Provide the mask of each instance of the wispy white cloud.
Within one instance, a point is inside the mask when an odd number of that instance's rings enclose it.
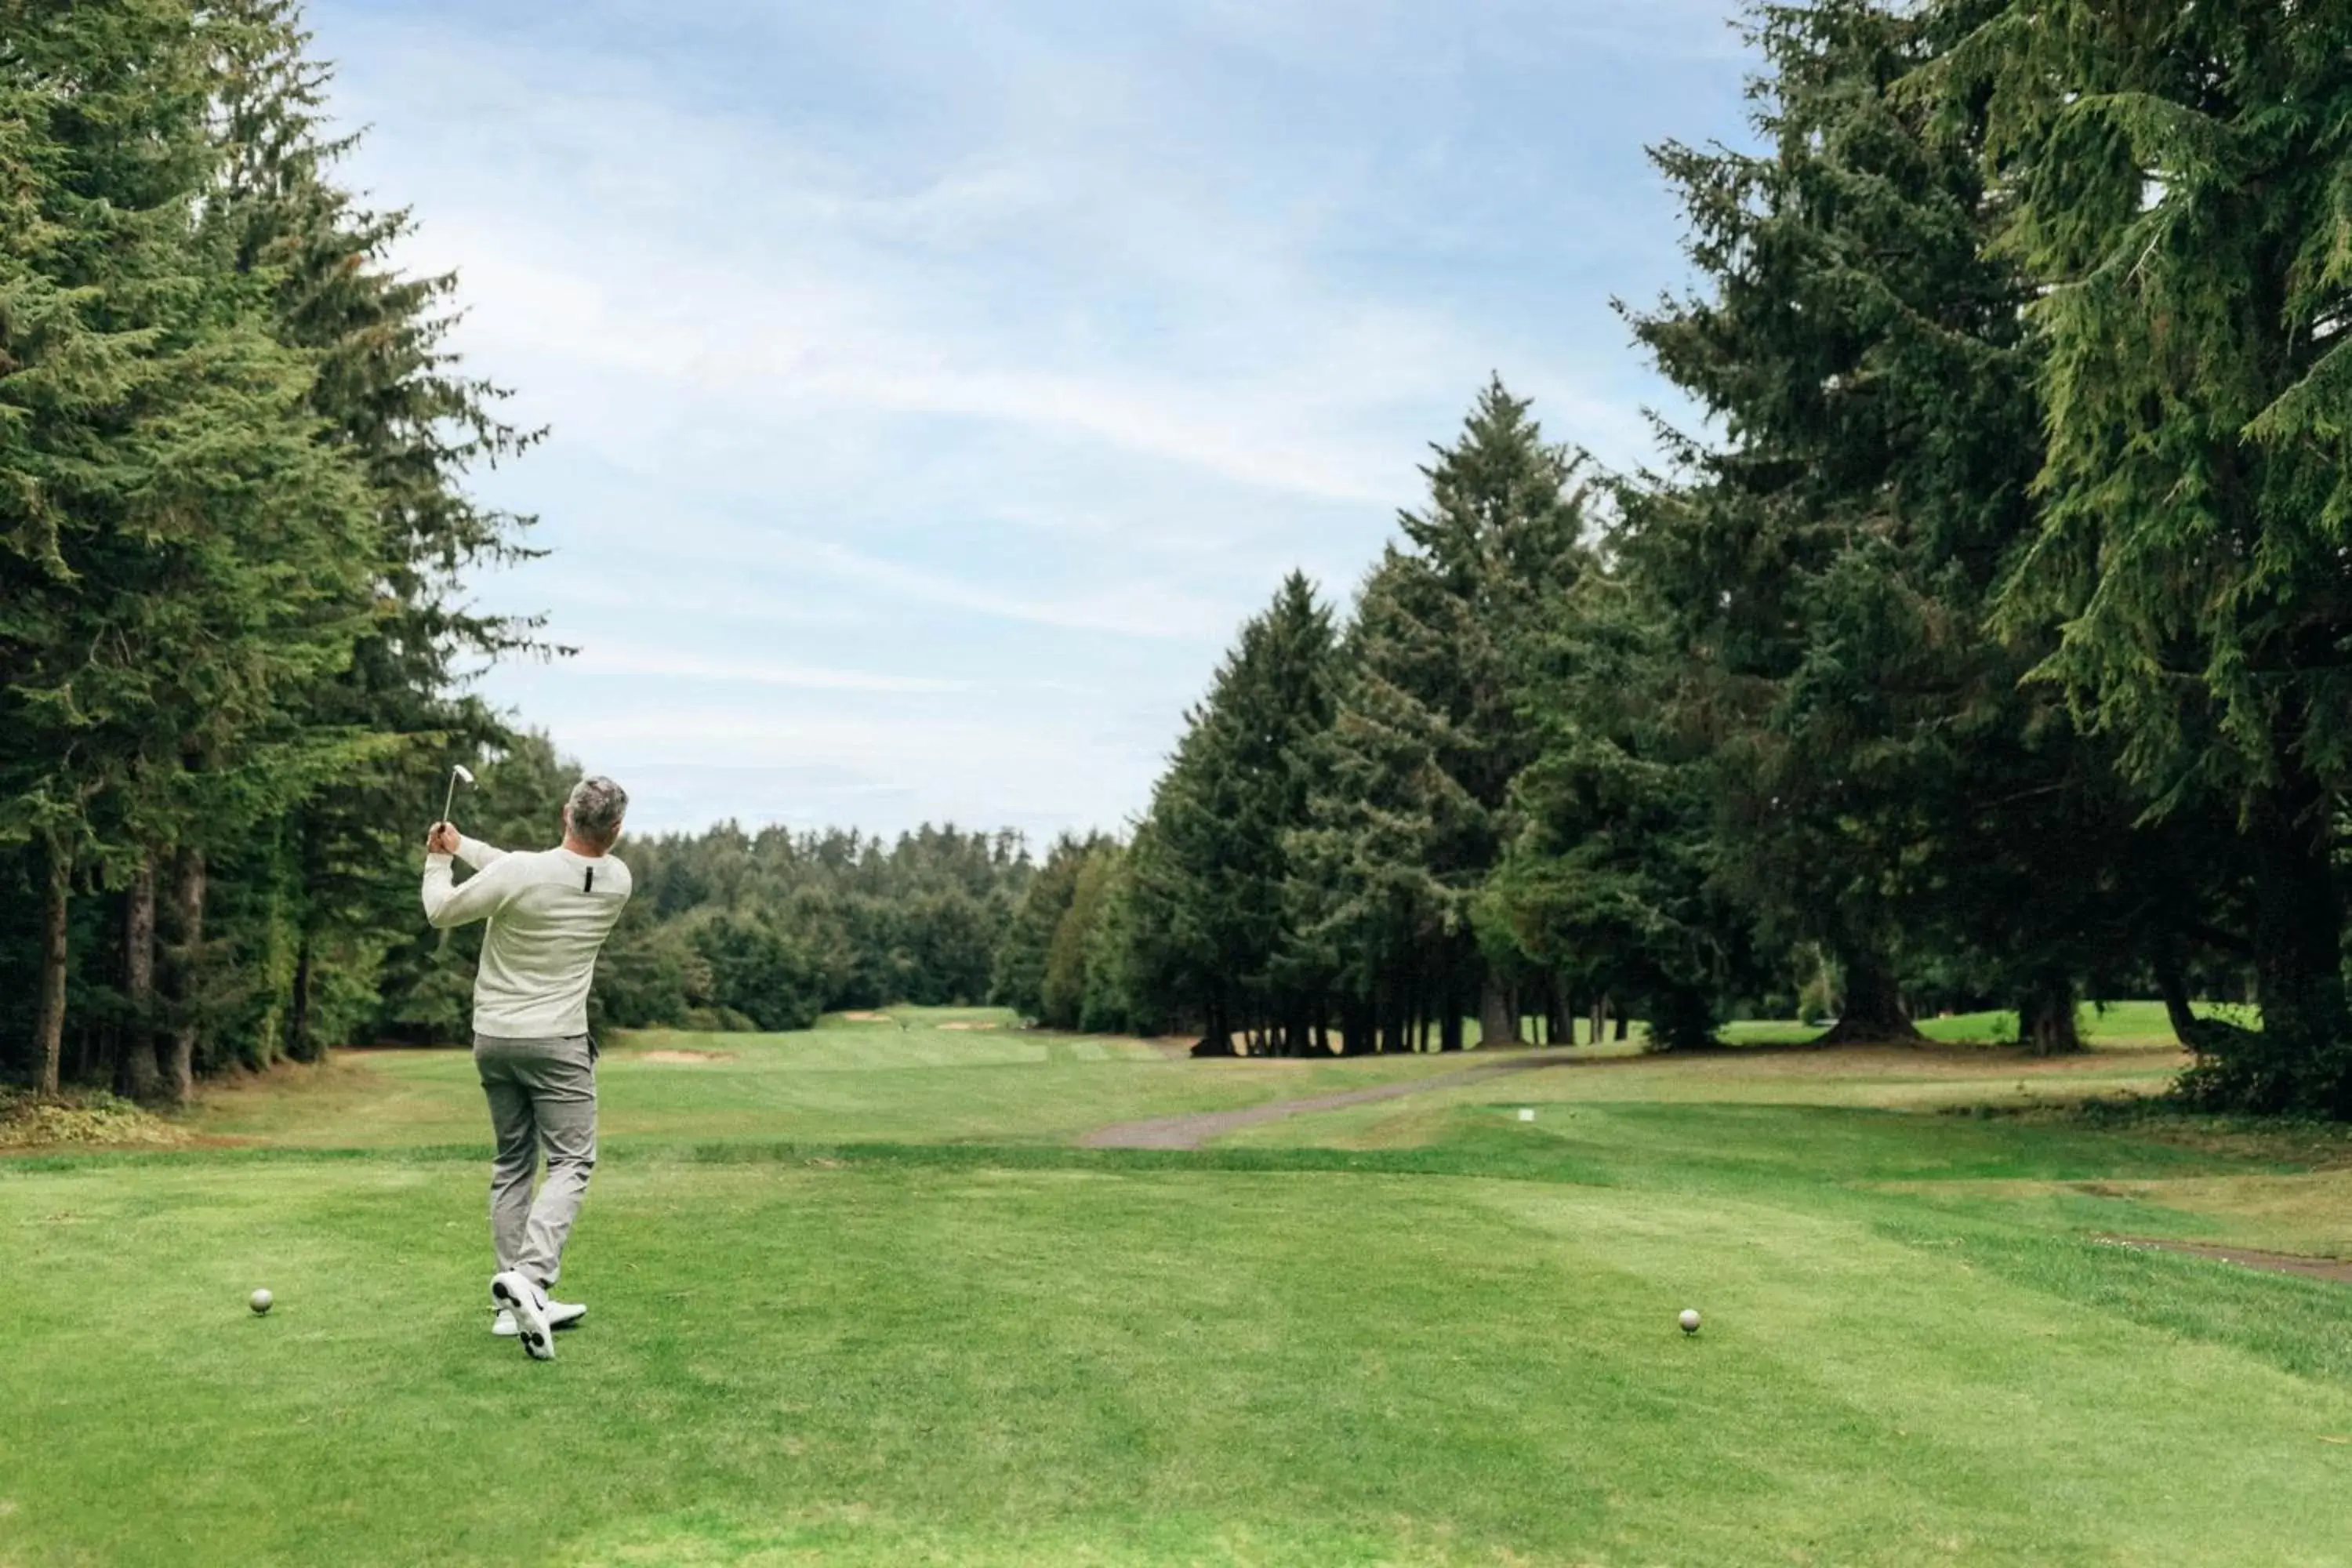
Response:
[[[772,687],[811,691],[843,691],[873,694],[940,694],[972,690],[971,681],[770,663],[590,642],[569,661],[569,668],[581,674]]]
[[[554,559],[484,584],[492,606],[546,612],[578,659],[492,675],[488,688],[570,743],[661,774],[677,821],[754,811],[726,794],[917,816],[1114,823],[1136,808],[1223,642],[1294,564],[1344,593],[1422,483],[1416,468],[1491,370],[1536,396],[1549,430],[1624,465],[1648,450],[1638,405],[1654,395],[1606,301],[1673,281],[1675,235],[1639,143],[1737,132],[1738,67],[1716,0],[1271,0],[1123,9],[1065,0],[877,0],[851,8],[714,0],[654,12],[619,0],[313,0],[313,23],[344,68],[340,107],[375,128],[356,168],[382,201],[419,211],[415,268],[458,269],[472,365],[518,387],[517,416],[554,426],[546,447],[483,482],[492,499],[543,513]]]
[[[597,426],[625,429],[656,397],[791,419],[805,409],[950,416],[1078,435],[1275,491],[1383,507],[1412,483],[1412,446],[1388,437],[1403,408],[1461,398],[1491,361],[1442,296],[1405,288],[1332,289],[1318,252],[1374,191],[1348,188],[1252,204],[1207,172],[1236,153],[1169,138],[1167,94],[1118,85],[1137,72],[1050,47],[1028,61],[986,138],[902,188],[874,189],[870,154],[816,150],[779,124],[630,93],[607,62],[521,53],[449,56],[439,35],[405,45],[432,58],[439,92],[505,105],[500,160],[439,170],[484,186],[438,213],[420,240],[420,263],[460,267],[485,352],[596,375],[623,393]],[[622,229],[584,236],[579,171]]]
[[[814,564],[832,574],[867,586],[890,598],[953,608],[990,617],[1074,630],[1147,637],[1198,637],[1225,629],[1216,607],[1139,581],[1080,596],[1035,595],[1010,592],[876,558],[838,543],[818,542],[808,547]]]
[[[649,620],[707,626],[720,622],[836,631],[866,623],[870,615],[855,603],[835,598],[814,599],[785,584],[761,589],[742,584],[740,573],[731,577],[715,573],[697,574],[690,582],[679,582],[669,572],[673,557],[633,569],[622,564],[605,572],[584,570],[561,559],[532,573],[536,590],[557,597],[572,611],[615,612],[640,623]]]
[[[648,406],[785,423],[812,415],[938,415],[1088,438],[1271,492],[1377,506],[1395,500],[1412,456],[1361,432],[1362,416],[1445,386],[1469,385],[1484,370],[1441,321],[1364,302],[1337,306],[1300,297],[1259,301],[1262,340],[1229,362],[1178,373],[1108,344],[1103,359],[1004,341],[987,301],[954,298],[955,287],[919,279],[888,288],[882,260],[847,260],[814,275],[764,258],[725,264],[694,252],[692,235],[586,253],[570,237],[571,214],[513,212],[437,226],[419,246],[419,265],[461,267],[485,356],[560,367],[600,436],[645,428]]]

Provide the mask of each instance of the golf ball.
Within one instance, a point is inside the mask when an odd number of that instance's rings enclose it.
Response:
[[[1701,1316],[1697,1310],[1691,1309],[1685,1309],[1679,1315],[1678,1321],[1681,1328],[1685,1334],[1695,1334],[1701,1327]]]
[[[1520,1108],[1517,1111],[1517,1120],[1521,1121],[1533,1121],[1536,1118],[1536,1111],[1531,1108]]]
[[[272,1293],[268,1289],[260,1289],[253,1291],[249,1299],[249,1306],[255,1314],[266,1314],[273,1305],[274,1300]]]

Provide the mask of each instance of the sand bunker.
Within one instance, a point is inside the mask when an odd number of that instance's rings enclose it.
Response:
[[[650,1062],[682,1064],[702,1064],[731,1059],[730,1053],[689,1049],[658,1049],[636,1054],[636,1059]]]
[[[995,1029],[999,1026],[995,1023],[952,1021],[943,1023],[938,1026],[939,1029],[951,1031],[988,1031]]]
[[[887,1015],[879,1012],[863,1011],[844,1013],[842,1016],[848,1021],[865,1023],[886,1023],[894,1021]]]

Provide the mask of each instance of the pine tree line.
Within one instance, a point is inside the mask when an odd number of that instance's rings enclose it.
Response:
[[[294,0],[125,0],[68,6],[0,2],[0,1044],[47,1091],[70,1076],[176,1099],[210,1065],[313,1058],[375,1010],[391,913],[435,778],[447,757],[507,737],[455,679],[460,661],[525,645],[530,626],[467,612],[455,591],[467,567],[520,554],[523,520],[476,506],[462,476],[529,443],[496,417],[497,390],[467,377],[446,350],[451,279],[402,277],[388,259],[409,218],[364,210],[332,178],[344,144],[322,127],[325,68],[311,58]]]
[[[2115,7],[2074,0],[1821,0],[1750,8],[1758,151],[1666,144],[1653,156],[1680,197],[1696,289],[1626,314],[1638,342],[1708,416],[1699,433],[1663,427],[1664,469],[1603,478],[1543,437],[1526,404],[1495,384],[1427,471],[1431,496],[1366,578],[1343,627],[1297,578],[1241,633],[1125,852],[1067,847],[1108,867],[1097,930],[1070,942],[1111,956],[1128,1018],[1201,1030],[1208,1050],[1456,1047],[1471,1015],[1493,1042],[1602,1003],[1641,1016],[1658,1046],[1701,1044],[1731,1015],[1836,1005],[1835,1039],[1907,1039],[1920,1006],[2007,1005],[2039,1049],[2075,1049],[2082,1001],[2156,993],[2197,1058],[2187,1089],[2213,1106],[2352,1116],[2340,864],[2352,755],[2352,570],[2347,570],[2352,295],[2352,20],[2336,6]],[[2197,1016],[2194,994],[2258,1001],[2258,1029]],[[1074,901],[1023,910],[1021,930],[1076,919]],[[1040,876],[1032,905],[1076,883]]]
[[[1601,475],[1497,381],[1485,389],[1343,616],[1296,576],[1241,630],[1129,840],[1065,839],[1034,868],[1015,839],[937,829],[897,841],[725,830],[639,846],[644,899],[601,989],[607,1022],[782,1026],[824,1006],[993,996],[1063,1027],[1198,1030],[1206,1050],[1391,1050],[1595,1033],[1637,1016],[1658,1046],[1698,1045],[1738,1012],[1835,1012],[1835,1039],[1904,1039],[1921,1006],[2005,1005],[2039,1049],[2073,1049],[2081,1001],[2154,992],[2198,1059],[2188,1089],[2213,1106],[2352,1116],[2340,827],[2352,772],[2346,344],[2352,289],[2352,23],[2338,5],[2120,7],[2078,0],[1822,0],[1751,7],[1757,150],[1664,145],[1654,159],[1680,198],[1696,289],[1625,312],[1636,342],[1704,414],[1655,472]],[[294,0],[0,1],[0,1059],[48,1089],[68,1076],[171,1097],[208,1067],[309,1057],[364,1029],[440,1036],[462,1010],[467,942],[412,930],[409,843],[449,759],[495,752],[480,820],[520,842],[544,837],[565,763],[465,696],[463,667],[530,644],[534,626],[468,615],[456,591],[469,567],[521,554],[524,521],[473,504],[463,477],[529,445],[446,351],[450,279],[402,278],[387,259],[407,216],[366,212],[341,188]],[[2259,1002],[2259,1028],[2198,1016],[2196,995]]]

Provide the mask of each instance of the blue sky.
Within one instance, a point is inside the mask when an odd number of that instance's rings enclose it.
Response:
[[[339,63],[336,111],[370,133],[346,172],[379,205],[414,207],[422,227],[406,263],[460,271],[470,366],[516,390],[510,412],[551,438],[478,487],[491,500],[539,514],[545,560],[479,581],[481,604],[544,614],[576,658],[491,671],[487,692],[632,791],[636,832],[738,820],[896,831],[927,819],[1030,832],[1121,825],[1136,813],[1233,631],[1297,565],[1343,604],[1490,369],[1535,400],[1549,432],[1623,467],[1648,456],[1643,406],[1679,407],[1631,347],[1610,298],[1645,300],[1685,279],[1673,206],[1642,150],[1661,138],[1744,140],[1741,53],[1723,0],[1192,0],[1186,4],[680,0],[667,8],[606,0],[313,0],[320,51]]]

